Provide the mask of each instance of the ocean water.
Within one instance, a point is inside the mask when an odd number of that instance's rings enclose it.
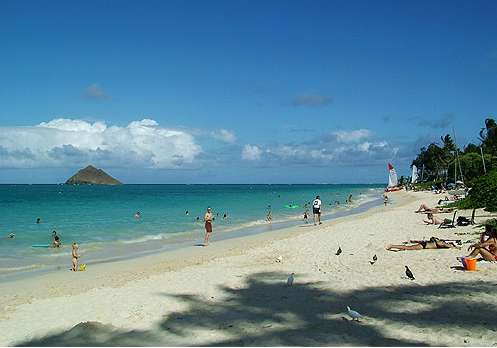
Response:
[[[383,185],[128,185],[114,186],[26,185],[0,185],[0,275],[33,270],[68,267],[70,262],[71,242],[79,242],[84,262],[96,262],[174,247],[176,245],[193,245],[203,240],[203,215],[208,206],[212,207],[215,215],[213,241],[220,235],[228,235],[234,231],[267,224],[265,218],[270,205],[274,222],[301,219],[305,204],[312,201],[318,193],[322,198],[324,214],[350,209],[379,196]],[[50,243],[52,230],[57,230],[63,244],[63,248],[33,248],[32,245]],[[349,194],[353,196],[353,204],[344,204]],[[11,231],[17,236],[13,239],[5,238]],[[134,216],[138,210],[141,214],[141,219]],[[36,223],[37,218],[41,219],[41,223]]]

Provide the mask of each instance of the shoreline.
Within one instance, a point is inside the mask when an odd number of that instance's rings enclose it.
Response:
[[[89,267],[86,272],[63,272],[1,284],[0,331],[7,333],[0,341],[0,345],[11,345],[29,341],[33,344],[61,342],[66,336],[83,338],[75,344],[98,344],[93,335],[96,331],[108,345],[208,345],[212,344],[229,345],[481,345],[492,345],[492,324],[485,324],[483,317],[497,305],[489,286],[497,284],[497,265],[481,265],[479,272],[466,272],[449,268],[458,266],[455,257],[464,252],[459,250],[436,250],[393,253],[385,250],[385,244],[435,235],[443,238],[454,237],[454,233],[473,233],[472,227],[442,230],[420,223],[421,215],[412,213],[421,201],[432,204],[438,197],[424,193],[392,193],[395,203],[387,207],[379,206],[358,214],[323,222],[321,226],[295,227],[216,242],[206,248],[196,247]],[[366,317],[360,325],[342,319],[346,304],[359,311]],[[409,265],[418,278],[414,283],[402,278],[404,263]],[[296,272],[296,284],[294,290],[284,287],[289,272]],[[481,314],[468,311],[463,302],[469,307],[485,303]],[[72,329],[76,324],[88,321],[99,322],[91,325]],[[372,266],[368,263],[373,253],[378,255],[378,263]],[[338,258],[334,254],[339,244],[344,251]],[[274,260],[279,254],[283,257],[281,264]],[[477,321],[468,325],[469,315]],[[39,341],[48,335],[53,341]]]
[[[160,238],[154,238],[140,242],[135,242],[127,240],[105,242],[90,252],[91,256],[82,262],[90,266],[135,259],[156,254],[165,253],[196,246],[202,242],[203,231],[196,230],[173,233]],[[230,227],[223,226],[219,232],[213,234],[210,241],[215,242],[275,231],[294,227],[303,223],[300,213],[268,223],[257,220]],[[16,267],[12,267],[12,271],[8,270],[0,272],[0,283],[14,281],[40,275],[61,271],[64,266],[56,265],[45,265],[39,266],[30,264]],[[382,204],[382,199],[374,198],[374,194],[365,195],[364,200],[359,200],[358,205],[337,207],[326,207],[329,212],[322,215],[322,221],[327,221],[333,219],[359,214],[375,206]],[[69,243],[64,250],[57,250],[64,253],[65,257],[70,264]],[[106,252],[97,251],[106,248],[111,248]],[[309,217],[309,224],[312,224],[312,213]],[[108,256],[100,256],[105,252]],[[199,232],[202,238],[197,237]],[[85,251],[82,252],[85,257]]]

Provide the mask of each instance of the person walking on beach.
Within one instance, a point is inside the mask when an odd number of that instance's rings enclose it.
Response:
[[[387,194],[385,193],[387,192],[383,193],[383,195],[384,205],[387,206],[389,199]]]
[[[79,248],[78,243],[74,242],[72,244],[72,271],[77,271],[78,269],[78,259],[80,258],[79,251],[78,252]]]
[[[212,210],[209,206],[207,209],[207,211],[204,216],[205,229],[206,231],[204,241],[204,246],[207,246],[208,244],[209,239],[210,235],[212,232],[212,225],[213,217]]]
[[[305,210],[303,218],[305,223],[308,224],[308,212],[309,211]]]
[[[314,225],[316,225],[316,217],[319,224],[323,224],[322,223],[320,219],[321,213],[321,207],[322,203],[318,194],[313,202],[313,213]]]

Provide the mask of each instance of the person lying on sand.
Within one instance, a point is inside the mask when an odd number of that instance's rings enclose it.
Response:
[[[453,212],[453,209],[451,208],[431,208],[426,205],[424,203],[420,205],[420,207],[414,212],[417,213],[448,213]]]
[[[443,222],[441,221],[435,217],[434,216],[432,213],[428,213],[427,216],[427,220],[423,220],[423,222],[429,225],[431,224],[434,225],[439,225]]]
[[[487,225],[485,231],[481,237],[481,242],[473,244],[469,246],[468,251],[472,251],[467,257],[474,257],[481,256],[484,260],[489,261],[497,261],[497,230],[493,227]],[[484,242],[483,240],[485,235],[489,236]]]
[[[416,250],[431,249],[440,249],[459,248],[454,243],[449,243],[445,241],[435,237],[431,237],[430,240],[410,241],[416,244],[410,245],[388,245],[385,250],[392,251]]]

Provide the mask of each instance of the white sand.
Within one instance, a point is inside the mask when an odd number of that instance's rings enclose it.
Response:
[[[384,249],[387,244],[436,236],[443,238],[469,240],[478,238],[476,231],[472,226],[443,230],[422,224],[423,215],[413,213],[422,201],[432,206],[440,197],[427,193],[399,193],[390,194],[396,204],[375,208],[365,213],[332,221],[317,227],[309,225],[215,243],[206,248],[197,247],[130,260],[92,266],[85,272],[58,271],[33,278],[0,284],[0,345],[30,344],[39,345],[287,345],[408,345],[497,346],[497,264],[480,264],[477,272],[467,272],[453,267],[459,266],[455,256],[466,254],[467,243],[463,250],[434,250],[391,252]],[[365,316],[360,322],[353,322],[344,315],[347,304]],[[416,278],[414,282],[404,276],[404,265],[409,265]],[[295,284],[292,288],[285,287],[287,275],[295,271]],[[375,265],[368,263],[375,253],[379,257]],[[340,256],[334,255],[339,244],[344,251]],[[283,258],[282,263],[275,261],[280,254]],[[74,326],[87,321],[96,322]]]

